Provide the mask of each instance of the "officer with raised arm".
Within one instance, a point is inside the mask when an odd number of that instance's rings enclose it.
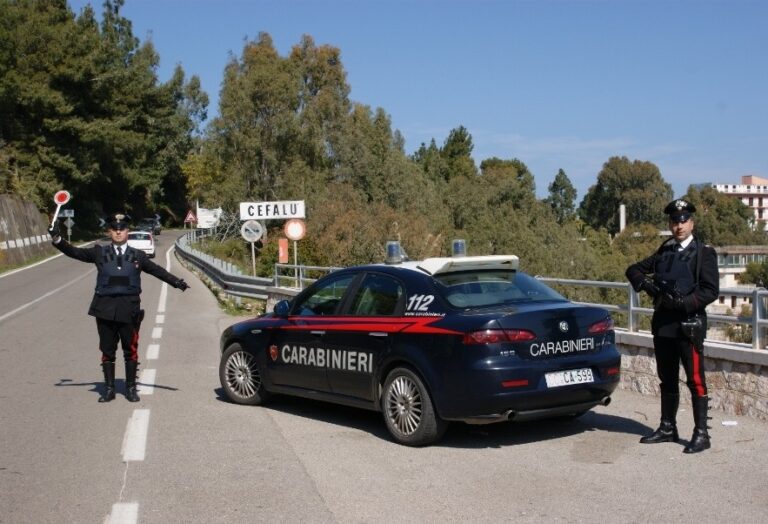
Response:
[[[704,366],[703,346],[707,325],[705,307],[716,299],[719,293],[719,278],[716,249],[705,244],[693,234],[695,206],[686,200],[678,199],[669,203],[663,211],[668,215],[672,238],[666,241],[649,257],[630,266],[625,273],[635,291],[645,291],[653,298],[655,307],[652,322],[654,348],[661,393],[661,425],[650,435],[641,438],[640,442],[649,444],[678,441],[676,418],[679,401],[679,367],[681,362],[687,377],[686,383],[691,394],[695,427],[692,438],[684,449],[685,454],[700,452],[711,447],[707,424],[708,400]]]
[[[98,402],[109,402],[115,398],[115,364],[118,340],[122,345],[125,367],[126,399],[131,402],[139,402],[136,386],[138,363],[138,341],[140,324],[144,313],[140,307],[141,273],[145,272],[183,291],[189,287],[185,282],[150,260],[146,254],[127,245],[129,227],[127,214],[115,214],[107,221],[107,232],[111,240],[110,244],[81,248],[73,246],[61,237],[59,227],[55,222],[48,230],[55,247],[69,257],[96,265],[97,277],[95,291],[88,313],[96,318],[101,360],[106,387]]]

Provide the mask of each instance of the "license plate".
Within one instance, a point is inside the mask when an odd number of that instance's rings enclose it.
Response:
[[[595,382],[591,368],[581,368],[583,369],[578,369],[555,372],[544,374],[548,388]]]

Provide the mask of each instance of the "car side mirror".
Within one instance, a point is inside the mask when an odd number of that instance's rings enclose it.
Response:
[[[281,300],[275,304],[274,309],[274,314],[279,317],[286,317],[289,315],[290,307],[290,302],[287,300]]]

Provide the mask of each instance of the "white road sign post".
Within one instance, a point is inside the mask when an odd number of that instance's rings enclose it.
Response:
[[[74,220],[71,218],[67,217],[64,223],[67,229],[67,241],[70,242],[71,240],[71,234],[72,228],[75,224]]]
[[[241,234],[245,241],[251,242],[252,268],[253,276],[256,277],[255,258],[255,243],[261,239],[264,229],[261,223],[255,220],[248,220],[241,225]]]
[[[286,222],[284,226],[284,233],[288,239],[293,240],[294,252],[294,261],[295,271],[296,287],[301,288],[303,287],[298,277],[297,241],[303,239],[306,233],[306,226],[303,220],[297,219],[291,219]]]

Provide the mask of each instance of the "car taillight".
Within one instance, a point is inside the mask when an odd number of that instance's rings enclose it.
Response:
[[[531,331],[519,329],[508,329],[504,330],[500,329],[486,330],[477,331],[465,334],[463,338],[463,343],[467,345],[478,344],[502,343],[509,342],[522,342],[536,339],[536,335]]]
[[[602,320],[591,325],[587,331],[591,334],[602,334],[614,329],[614,323],[612,317],[607,317],[606,319]]]

